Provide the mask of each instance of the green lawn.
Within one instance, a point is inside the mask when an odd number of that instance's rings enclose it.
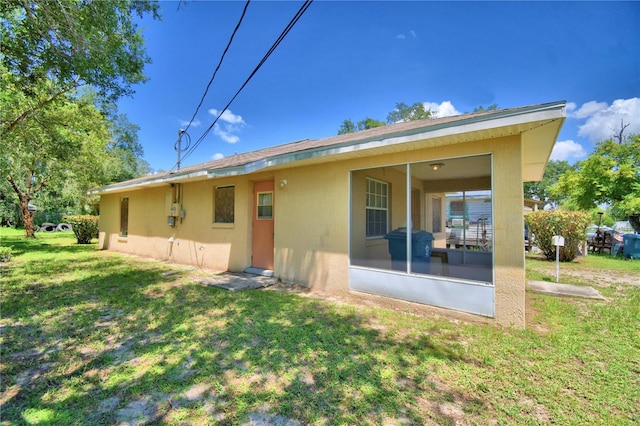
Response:
[[[630,424],[640,424],[640,287],[629,284],[640,282],[640,262],[590,256],[577,263],[561,266],[562,282],[597,285],[607,301],[558,298],[527,293],[528,329],[523,331],[362,306],[352,306],[275,291],[228,292],[194,283],[195,272],[158,262],[97,251],[95,245],[77,246],[72,234],[40,234],[38,239],[25,241],[20,232],[1,229],[0,245],[13,248],[13,261],[0,265],[1,295],[0,424],[117,424],[121,423],[202,424],[240,424],[259,419],[281,424]],[[527,257],[528,273],[534,279],[555,279],[555,264]],[[604,282],[600,276],[616,278]]]

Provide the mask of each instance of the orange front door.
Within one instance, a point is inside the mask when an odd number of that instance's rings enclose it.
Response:
[[[267,269],[273,269],[274,255],[274,181],[254,182],[253,201],[253,227],[252,250],[252,266],[256,268]]]

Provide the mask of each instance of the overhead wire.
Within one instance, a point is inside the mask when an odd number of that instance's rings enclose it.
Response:
[[[214,127],[220,118],[227,110],[240,93],[246,86],[283,40],[307,10],[313,1],[314,0],[305,0],[301,7],[290,21],[282,32],[248,77],[231,99],[218,114],[212,123],[194,143],[187,151],[182,158],[183,160],[191,155],[198,147]]]
[[[193,115],[189,121],[184,131],[185,132],[187,131],[193,122],[208,93],[209,89],[213,82],[231,45],[236,34],[242,23],[251,0],[247,0],[244,7],[241,15],[238,22],[235,27],[223,52],[217,65],[211,77],[199,102],[197,106]]]

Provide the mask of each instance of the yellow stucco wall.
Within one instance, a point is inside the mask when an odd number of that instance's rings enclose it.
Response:
[[[296,167],[255,174],[183,184],[183,207],[187,217],[174,228],[167,225],[166,201],[170,186],[101,196],[100,244],[101,248],[199,266],[207,269],[239,271],[251,265],[251,230],[252,182],[268,179],[275,180],[275,242],[274,273],[284,281],[300,283],[330,292],[348,292],[350,176],[351,170],[482,154],[493,154],[494,254],[496,321],[501,324],[524,328],[524,260],[522,168],[520,135],[511,137],[339,161],[303,167]],[[213,188],[223,185],[235,185],[235,225],[213,225]],[[405,195],[393,195],[392,229],[406,224]],[[119,201],[124,196],[130,197],[128,238],[119,238]],[[364,173],[354,173],[353,186],[362,184]],[[403,175],[394,176],[389,170],[385,180],[403,179],[402,188],[406,185]],[[364,233],[357,225],[351,229],[351,233]],[[288,182],[283,188],[278,184],[283,178]],[[426,191],[420,187],[422,201]]]

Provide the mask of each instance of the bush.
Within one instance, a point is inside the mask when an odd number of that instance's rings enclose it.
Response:
[[[11,259],[12,251],[11,247],[0,247],[0,262],[9,262]]]
[[[552,243],[552,236],[557,235],[564,237],[565,245],[559,249],[559,261],[568,262],[574,260],[578,254],[578,249],[580,245],[586,241],[586,229],[591,220],[586,213],[573,211],[535,211],[527,215],[525,219],[529,227],[530,232],[534,234],[536,244],[541,250],[547,259],[551,260],[555,260],[556,256],[556,248]]]
[[[77,239],[77,244],[90,244],[92,239],[98,238],[98,230],[99,216],[87,215],[74,215],[72,216],[65,216],[62,220],[72,225],[73,231]]]

